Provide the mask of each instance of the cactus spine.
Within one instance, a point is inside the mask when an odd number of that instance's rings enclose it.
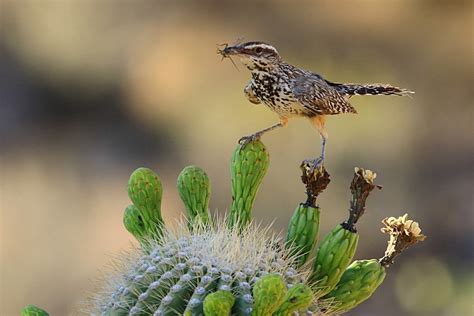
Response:
[[[258,189],[269,166],[269,154],[262,142],[258,140],[244,146],[238,145],[234,152],[232,157],[231,168],[232,192],[232,203],[230,213],[228,216],[227,221],[229,227],[236,227],[243,228],[249,224],[251,220],[251,213],[253,205]]]
[[[101,315],[113,315],[128,313],[135,315],[173,315],[177,313],[188,315],[206,315],[206,298],[217,290],[232,293],[234,300],[230,306],[237,315],[250,315],[256,311],[257,315],[261,310],[265,311],[269,299],[275,304],[274,311],[283,303],[287,288],[304,280],[295,275],[295,271],[291,266],[291,261],[286,261],[287,253],[278,247],[273,238],[267,238],[257,230],[244,230],[239,234],[228,229],[221,223],[216,231],[207,229],[194,231],[193,235],[183,236],[177,238],[165,231],[160,244],[150,244],[151,251],[144,253],[137,262],[130,267],[118,286],[114,282],[112,294],[99,303]],[[225,308],[214,303],[208,303],[208,308]],[[235,258],[233,262],[228,262],[229,258]],[[235,244],[242,248],[236,249]]]

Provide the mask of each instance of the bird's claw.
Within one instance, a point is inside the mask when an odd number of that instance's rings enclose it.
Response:
[[[257,133],[250,135],[241,137],[238,142],[241,146],[241,148],[243,148],[248,144],[255,141],[259,140],[261,135]]]
[[[319,157],[315,159],[307,159],[303,161],[304,165],[308,166],[308,169],[309,173],[313,173],[317,170],[315,169],[322,169],[324,165],[324,159],[323,157]]]

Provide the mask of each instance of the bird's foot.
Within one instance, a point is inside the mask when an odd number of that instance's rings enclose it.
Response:
[[[322,156],[315,159],[305,159],[303,162],[303,164],[307,166],[308,170],[310,173],[314,173],[317,169],[322,169],[324,165],[324,156],[323,158]]]
[[[261,135],[260,133],[257,133],[241,137],[238,142],[241,146],[241,148],[243,148],[248,144],[252,142],[254,142],[260,139]]]

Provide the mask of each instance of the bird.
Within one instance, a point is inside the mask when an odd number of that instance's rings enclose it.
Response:
[[[262,41],[251,41],[243,43],[238,43],[234,45],[222,44],[226,47],[217,50],[223,58],[228,58],[237,57],[251,73],[251,78],[244,89],[244,94],[252,104],[263,104],[279,116],[279,123],[247,136],[240,138],[239,143],[243,146],[260,138],[265,133],[287,125],[290,118],[297,117],[306,117],[319,132],[321,139],[321,155],[311,162],[316,165],[323,165],[325,158],[328,134],[325,128],[326,116],[347,113],[357,113],[356,109],[349,103],[349,98],[355,95],[386,95],[407,96],[415,92],[387,84],[374,83],[370,84],[338,83],[332,82],[324,78],[319,74],[299,68],[284,61],[275,47]]]

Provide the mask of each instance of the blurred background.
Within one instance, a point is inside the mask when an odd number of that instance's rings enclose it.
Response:
[[[360,114],[329,117],[328,122],[329,139],[326,166],[332,176],[332,182],[321,198],[321,236],[347,217],[349,188],[354,166],[374,169],[385,189],[373,193],[368,202],[368,211],[358,226],[361,237],[357,258],[381,258],[386,247],[386,237],[379,232],[381,218],[407,213],[420,223],[428,239],[400,256],[380,288],[369,301],[352,311],[349,315],[472,315],[474,294],[473,253],[473,111],[473,10],[471,1],[342,1],[334,2],[298,1],[194,1],[2,1],[0,13],[0,94],[1,270],[0,315],[18,315],[21,307],[32,302],[57,315],[79,314],[78,304],[95,285],[95,280],[113,256],[135,242],[122,225],[122,211],[129,203],[125,188],[131,171],[142,165],[158,171],[164,184],[164,216],[168,223],[176,221],[183,209],[175,185],[177,175],[187,164],[196,164],[208,171],[213,187],[211,210],[225,212],[230,202],[229,159],[238,138],[277,122],[277,116],[264,107],[249,104],[242,91],[250,76],[242,65],[239,73],[227,59],[222,62],[216,52],[217,44],[234,42],[239,37],[273,43],[288,62],[319,73],[335,82],[387,82],[416,91],[413,98],[383,97],[355,97],[351,100]],[[257,198],[254,213],[257,220],[268,223],[274,220],[275,231],[283,231],[297,204],[305,199],[299,168],[300,160],[318,155],[320,143],[318,134],[305,119],[293,119],[287,128],[266,135],[263,139],[271,154],[271,164]]]

